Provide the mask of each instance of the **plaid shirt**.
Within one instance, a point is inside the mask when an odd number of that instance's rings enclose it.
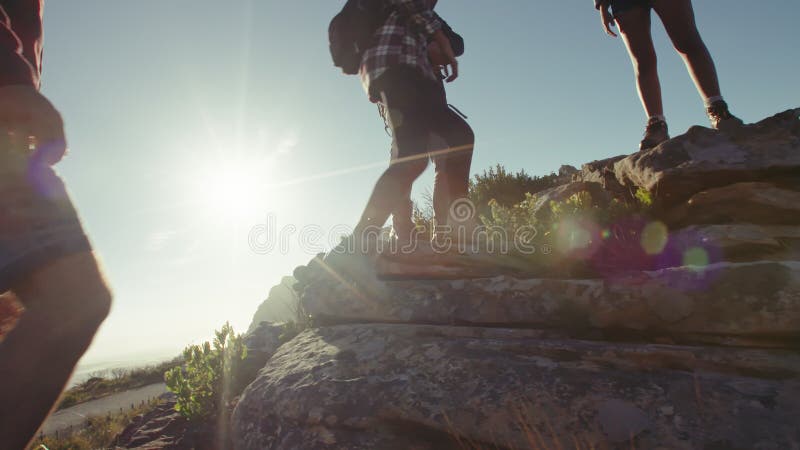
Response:
[[[38,87],[40,81],[42,46],[42,16],[43,0],[0,0],[0,86],[16,84],[28,84]]]
[[[434,33],[442,28],[442,22],[438,15],[432,11],[437,0],[383,0],[389,2],[390,6],[394,11],[389,17],[383,26],[378,29],[375,34],[376,43],[372,48],[365,50],[362,60],[360,75],[363,86],[371,101],[377,102],[377,95],[371,91],[370,87],[373,82],[391,67],[399,65],[406,65],[414,67],[422,73],[425,77],[435,81],[439,80],[430,63],[427,50],[429,40]]]

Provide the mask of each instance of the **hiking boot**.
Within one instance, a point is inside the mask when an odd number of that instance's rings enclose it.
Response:
[[[670,138],[668,132],[668,127],[666,121],[659,119],[650,119],[647,124],[643,139],[640,144],[640,151],[644,151],[655,147]]]
[[[743,121],[730,113],[727,103],[723,100],[718,100],[713,103],[707,108],[707,112],[712,128],[724,132],[739,128],[743,126]]]

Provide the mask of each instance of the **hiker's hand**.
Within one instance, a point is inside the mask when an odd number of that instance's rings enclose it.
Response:
[[[429,59],[431,63],[434,67],[444,66],[448,64],[449,62],[444,55],[437,42],[431,42],[428,47],[428,53]]]
[[[457,79],[459,75],[458,63],[449,40],[442,30],[437,30],[434,36],[434,41],[437,45],[441,53],[441,58],[443,70],[445,77],[445,81],[449,83]]]
[[[66,142],[62,117],[52,104],[33,86],[23,85],[0,86],[0,143],[24,151],[33,148],[40,161],[51,165],[59,162],[66,152]]]
[[[601,22],[605,31],[608,35],[613,37],[617,37],[617,34],[611,29],[616,25],[615,20],[612,14],[609,9],[608,5],[603,5],[600,9]]]

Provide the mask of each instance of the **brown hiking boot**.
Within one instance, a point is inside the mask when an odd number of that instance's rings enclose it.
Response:
[[[668,128],[667,124],[664,120],[658,119],[650,119],[647,124],[643,139],[640,144],[640,151],[648,150],[656,146],[669,139]]]
[[[743,126],[743,121],[730,113],[727,104],[724,100],[718,100],[713,103],[707,108],[707,112],[712,128],[724,132],[739,128]]]

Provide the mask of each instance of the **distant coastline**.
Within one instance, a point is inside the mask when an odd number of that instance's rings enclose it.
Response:
[[[129,369],[138,368],[151,365],[155,365],[172,359],[179,355],[179,351],[164,351],[143,352],[127,355],[122,355],[117,357],[99,358],[94,358],[86,362],[82,361],[79,363],[72,377],[68,383],[67,387],[70,388],[87,380],[94,375],[100,373],[109,373],[115,369]]]

